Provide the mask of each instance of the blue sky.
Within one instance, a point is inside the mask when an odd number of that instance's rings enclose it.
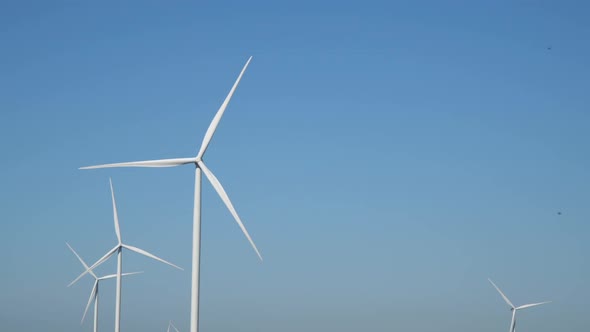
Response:
[[[64,243],[68,241],[87,261],[94,261],[116,244],[107,178],[113,177],[124,241],[150,251],[187,269],[184,273],[130,253],[124,256],[125,270],[146,272],[123,282],[123,330],[163,331],[171,318],[182,331],[188,331],[193,170],[190,166],[168,169],[76,170],[81,166],[107,162],[195,156],[207,126],[249,55],[254,58],[224,117],[206,155],[207,164],[221,180],[265,259],[262,264],[207,181],[203,188],[202,330],[213,331],[496,331],[509,328],[510,311],[486,280],[490,276],[516,304],[553,299],[551,304],[521,313],[519,331],[588,331],[589,266],[590,166],[589,58],[590,5],[582,1],[496,1],[312,2],[190,2],[136,1],[91,3],[80,1],[15,1],[0,3],[0,149],[2,153],[0,258],[3,263],[0,287],[0,330],[91,331],[90,321],[78,325],[93,281],[87,278],[70,288],[64,287],[83,270]],[[101,326],[108,330],[113,325],[114,283],[105,283],[101,290]],[[104,275],[115,270],[114,260],[97,271]]]

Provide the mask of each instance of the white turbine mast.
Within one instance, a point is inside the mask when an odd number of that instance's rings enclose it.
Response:
[[[98,277],[92,270],[89,270],[89,267],[86,263],[70,245],[66,241],[66,244],[68,247],[88,272],[90,274],[94,277],[95,281],[93,286],[85,309],[81,320],[81,324],[83,324],[85,317],[90,306],[93,301],[94,303],[94,312],[93,331],[96,332],[98,331],[98,314],[99,304],[98,306],[99,298],[99,287],[100,281],[108,279],[112,279],[118,276],[115,274],[107,275],[102,277]],[[138,272],[122,273],[122,276],[126,276],[143,273],[143,271]]]
[[[236,221],[238,225],[250,243],[257,255],[262,261],[262,257],[254,242],[249,234],[220,182],[203,161],[203,157],[222,117],[242,77],[252,58],[250,57],[241,71],[238,77],[224,101],[214,117],[206,132],[199,151],[195,157],[128,162],[84,167],[79,169],[90,169],[120,167],[170,167],[191,164],[195,165],[195,182],[194,203],[193,226],[192,261],[191,292],[191,315],[190,332],[198,332],[199,305],[199,286],[200,264],[200,241],[201,219],[201,172],[203,172],[210,182]]]
[[[142,249],[123,243],[121,237],[118,216],[114,193],[111,179],[109,179],[111,192],[114,218],[115,232],[118,240],[118,244],[84,272],[71,282],[69,286],[70,286],[76,282],[87,273],[91,273],[94,269],[106,261],[117,252],[117,271],[116,278],[117,282],[116,291],[115,326],[115,332],[120,332],[120,326],[121,296],[122,259],[122,250],[124,248],[166,264],[181,270],[183,269],[148,252]]]
[[[544,304],[549,303],[552,301],[548,301],[537,303],[528,304],[516,307],[512,303],[508,298],[492,280],[488,278],[489,281],[502,297],[506,303],[510,306],[510,310],[512,311],[512,318],[511,320],[509,332],[515,332],[516,320],[516,312],[519,310],[528,308],[541,305]]]

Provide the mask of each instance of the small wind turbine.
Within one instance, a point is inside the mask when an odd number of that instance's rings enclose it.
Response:
[[[179,331],[172,323],[172,321],[169,321],[169,326],[168,324],[167,332],[171,332],[170,331],[171,326],[176,332],[180,332]]]
[[[67,245],[88,272],[90,274],[94,277],[95,280],[88,302],[81,320],[81,324],[83,323],[88,310],[93,300],[94,302],[94,318],[93,331],[96,332],[98,331],[98,307],[99,298],[98,300],[99,288],[99,282],[103,280],[115,278],[118,276],[115,274],[108,275],[101,277],[97,277],[95,273],[91,270],[85,262],[67,242],[66,243]],[[142,272],[132,272],[130,273],[123,273],[122,276],[134,275],[135,274],[144,273]]]
[[[121,295],[122,258],[122,249],[124,248],[135,252],[158,261],[164,263],[181,270],[183,269],[152,254],[139,248],[123,243],[121,237],[117,211],[114,193],[111,179],[109,178],[112,197],[115,230],[118,241],[118,244],[78,277],[69,284],[71,285],[78,281],[81,277],[90,272],[103,263],[116,253],[118,258],[117,271],[116,303],[115,320],[115,332],[120,332],[120,317]]]
[[[552,301],[547,301],[538,303],[528,304],[517,307],[515,307],[512,303],[507,297],[499,288],[499,287],[495,285],[491,279],[488,279],[489,281],[500,294],[505,301],[510,307],[512,312],[512,317],[509,332],[515,332],[516,320],[516,314],[517,310],[525,309],[528,308],[541,305],[544,304],[549,303]]]
[[[198,332],[199,303],[199,282],[200,260],[200,240],[201,218],[201,170],[206,176],[225,204],[259,257],[262,261],[261,255],[233,206],[227,194],[219,181],[213,173],[207,168],[202,159],[206,151],[218,125],[244,73],[252,58],[250,57],[243,68],[233,86],[216,114],[207,130],[200,149],[196,157],[141,161],[99,165],[95,166],[82,167],[79,169],[90,169],[120,167],[170,167],[188,164],[192,164],[196,167],[194,201],[193,228],[192,259],[191,296],[191,315],[190,332]]]

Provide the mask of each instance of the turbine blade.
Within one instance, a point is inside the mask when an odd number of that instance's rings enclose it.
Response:
[[[170,326],[172,326],[175,331],[178,332],[179,332],[179,331],[170,320],[170,324],[169,322]]]
[[[152,160],[144,161],[126,162],[120,163],[106,164],[91,166],[81,167],[78,169],[94,169],[105,168],[128,167],[172,167],[191,163],[195,163],[195,158],[175,158],[173,159],[168,159]]]
[[[214,117],[207,130],[205,135],[199,152],[196,159],[199,160],[203,157],[221,119],[241,79],[252,58],[250,57],[243,68],[238,77],[224,101]]]
[[[255,244],[249,234],[236,211],[231,202],[227,194],[219,181],[215,176],[206,166],[202,161],[199,161],[198,164],[205,174],[223,201],[238,224],[244,234],[252,246],[261,261],[263,260],[261,255]]]
[[[112,274],[108,275],[98,278],[100,280],[110,279],[118,277],[117,276],[117,274]],[[127,276],[131,275],[140,274],[144,272],[142,271],[138,271],[140,272],[123,273],[122,272],[122,276]]]
[[[506,296],[500,289],[499,287],[495,285],[491,279],[488,279],[489,281],[500,294],[505,301],[511,308],[515,308],[515,307]]]
[[[119,249],[119,245],[118,245],[112,249],[89,268],[70,283],[67,287],[69,287],[74,284],[82,277],[87,273],[90,271],[94,270],[95,268],[103,263],[109,258]]]
[[[78,259],[87,271],[89,268],[89,267],[77,253],[69,244],[69,243],[66,242],[66,244],[69,248],[74,254]],[[88,272],[96,279],[97,277],[92,270]]]
[[[84,320],[91,303],[94,298],[95,300],[97,287],[98,284],[98,280],[95,280],[95,282],[91,292],[90,295],[87,305],[84,311],[83,316],[81,320],[81,325],[83,324]]]
[[[119,222],[118,217],[117,208],[115,200],[114,192],[111,178],[109,178],[111,192],[113,209],[114,217],[114,222],[115,230],[119,245],[120,244],[122,243]]]
[[[545,301],[545,302],[529,304],[523,305],[521,306],[516,308],[517,310],[524,309],[528,308],[545,304],[550,303],[552,302],[550,301]]]
[[[184,270],[183,269],[177,266],[158,257],[146,251],[136,247],[124,244],[122,246],[125,248],[140,254],[148,257],[166,264],[176,268],[180,270]]]

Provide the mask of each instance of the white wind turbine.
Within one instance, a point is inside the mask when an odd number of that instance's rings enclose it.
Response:
[[[93,271],[89,269],[88,265],[85,262],[70,245],[66,242],[67,245],[88,272],[95,280],[87,305],[85,309],[82,317],[81,324],[83,323],[86,315],[91,303],[94,301],[94,316],[93,331],[96,332],[98,331],[98,312],[99,304],[98,306],[99,298],[98,299],[99,292],[99,285],[100,281],[108,279],[116,278],[118,276],[115,274],[107,275],[102,277],[98,277]],[[135,274],[144,273],[142,272],[132,272],[130,273],[122,273],[122,276],[134,275]]]
[[[167,332],[171,332],[170,331],[171,326],[176,332],[180,332],[179,331],[172,323],[172,321],[169,321],[169,326],[168,324]]]
[[[117,272],[116,277],[117,281],[116,292],[115,326],[115,332],[120,332],[120,318],[121,296],[122,259],[122,252],[123,248],[130,250],[145,256],[169,265],[178,269],[183,270],[183,269],[152,254],[139,248],[123,243],[121,237],[117,211],[114,193],[112,183],[112,182],[109,178],[112,198],[115,230],[118,241],[118,244],[89,268],[69,284],[71,285],[78,281],[84,275],[93,271],[97,267],[103,263],[116,253],[117,253]]]
[[[528,304],[517,307],[515,307],[512,303],[507,297],[500,289],[499,287],[495,285],[491,279],[488,279],[489,281],[500,294],[505,301],[510,307],[512,312],[512,317],[509,332],[515,332],[516,320],[516,314],[517,310],[525,309],[528,308],[541,305],[544,304],[549,303],[552,301],[547,301],[538,303]]]
[[[261,255],[237,213],[224,189],[219,181],[212,172],[208,169],[203,161],[203,157],[206,151],[218,125],[244,73],[252,58],[250,57],[243,68],[229,93],[214,117],[206,133],[199,151],[196,157],[141,161],[129,162],[83,167],[79,169],[91,169],[117,167],[170,167],[188,164],[193,164],[195,167],[195,180],[194,203],[193,226],[192,261],[191,292],[191,315],[190,332],[198,332],[199,305],[199,283],[200,261],[200,239],[201,217],[201,172],[203,172],[219,195],[225,204],[261,260],[263,259]]]

